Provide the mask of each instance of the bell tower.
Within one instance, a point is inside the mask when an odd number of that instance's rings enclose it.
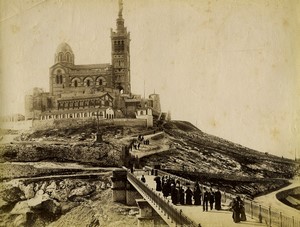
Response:
[[[119,0],[119,10],[118,17],[116,21],[116,27],[117,25],[116,31],[111,30],[112,57],[113,77],[113,84],[114,88],[118,89],[122,93],[129,94],[131,93],[130,72],[130,34],[127,29],[124,25],[124,21],[122,13],[123,11],[123,4],[122,0]]]

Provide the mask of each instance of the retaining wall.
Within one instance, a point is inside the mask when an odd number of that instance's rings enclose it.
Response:
[[[50,129],[59,128],[71,127],[80,126],[84,126],[90,124],[97,124],[95,119],[78,119],[75,118],[71,119],[56,119],[38,120],[34,120],[32,125],[33,129],[38,130]],[[134,126],[146,127],[147,125],[147,120],[143,119],[102,119],[100,120],[99,121],[99,125],[102,126],[116,125],[119,126],[129,126],[136,127]]]

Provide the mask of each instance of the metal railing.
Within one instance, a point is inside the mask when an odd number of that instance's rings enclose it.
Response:
[[[182,213],[182,211],[177,209],[166,199],[159,193],[157,193],[153,190],[151,189],[145,184],[135,177],[132,173],[128,172],[127,174],[127,178],[128,180],[144,198],[145,199],[150,203],[152,207],[157,209],[163,215],[172,223],[176,226],[200,226],[195,223]]]
[[[277,227],[300,227],[300,219],[293,216],[289,216],[277,210],[273,210],[272,207],[269,207],[263,206],[253,201],[246,199],[242,200],[244,201],[245,212],[250,219],[255,219],[262,223],[266,224],[268,226]],[[190,183],[188,184],[193,185],[196,183],[194,182],[167,172],[161,170],[155,169],[156,173],[160,176],[164,176],[169,175],[173,177],[174,179],[179,180],[184,183]],[[220,192],[222,193],[222,203],[224,203],[228,200],[232,201],[231,200],[236,197],[232,194],[224,192]],[[145,169],[150,172],[153,168],[147,166]],[[205,187],[209,187],[206,185],[200,184],[200,186]]]

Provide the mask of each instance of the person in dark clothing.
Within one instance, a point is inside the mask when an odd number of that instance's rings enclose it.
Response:
[[[170,193],[171,189],[171,185],[169,181],[168,181],[164,183],[162,188],[162,192],[164,197],[168,197]]]
[[[192,199],[193,193],[189,186],[188,186],[185,192],[186,196],[186,204],[188,205],[192,205]]]
[[[208,203],[210,195],[206,188],[204,188],[203,201],[203,211],[208,211]]]
[[[201,205],[201,190],[197,182],[194,190],[194,194],[193,192],[194,196],[194,204],[197,205]]]
[[[246,217],[244,203],[238,195],[237,199],[239,211],[240,216],[239,217],[240,221],[246,221]]]
[[[144,184],[146,181],[145,177],[143,176],[145,175],[142,175],[141,180]]]
[[[154,179],[156,183],[156,191],[162,191],[161,180],[162,179],[158,176],[157,175]]]
[[[217,210],[221,210],[221,192],[219,191],[219,187],[218,189],[215,193],[215,209]]]
[[[173,183],[171,186],[171,199],[173,204],[176,205],[178,202],[178,191]]]
[[[182,205],[186,204],[184,202],[185,199],[184,198],[184,190],[180,185],[179,190],[179,203]]]
[[[214,193],[212,189],[210,189],[209,196],[210,210],[214,209],[213,208],[214,198],[215,200],[214,196]]]
[[[233,212],[232,217],[234,222],[236,223],[240,222],[240,211],[239,204],[238,200],[234,198],[232,202],[232,210]]]

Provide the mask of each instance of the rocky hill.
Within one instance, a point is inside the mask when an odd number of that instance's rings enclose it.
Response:
[[[51,226],[77,226],[76,223],[83,223],[88,226],[129,226],[136,225],[137,208],[129,207],[111,202],[111,192],[108,186],[110,177],[110,169],[100,170],[100,167],[110,167],[121,166],[123,162],[121,153],[122,147],[135,143],[141,143],[138,147],[131,146],[130,155],[139,161],[140,167],[160,164],[163,170],[211,186],[218,187],[227,192],[245,194],[251,197],[274,190],[289,184],[288,180],[299,174],[299,164],[291,160],[256,151],[217,137],[205,133],[188,122],[181,121],[159,122],[158,127],[151,129],[135,127],[108,126],[101,128],[104,143],[93,143],[96,125],[91,125],[54,130],[46,130],[22,133],[14,142],[0,146],[0,216],[3,221],[0,226],[48,226],[51,222]],[[76,176],[80,174],[89,174],[89,170],[98,168],[97,172],[108,172],[99,178],[89,179],[59,177],[65,175]],[[149,143],[145,144],[137,138],[141,134]],[[55,176],[55,179],[48,179],[49,176]]]
[[[226,191],[234,193],[245,193],[252,197],[284,186],[288,183],[287,179],[292,179],[299,171],[299,164],[291,160],[260,152],[253,150],[223,139],[207,134],[203,132],[188,122],[178,121],[163,123],[163,129],[167,136],[170,140],[172,145],[169,150],[144,157],[141,160],[142,165],[150,165],[161,164],[162,168],[169,172],[202,182],[208,185],[219,187]]]

